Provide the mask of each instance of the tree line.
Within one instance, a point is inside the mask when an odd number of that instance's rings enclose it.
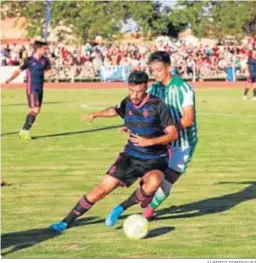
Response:
[[[166,35],[172,37],[177,37],[178,33],[189,27],[195,36],[200,38],[205,37],[215,38],[221,40],[228,36],[233,36],[238,40],[242,39],[245,35],[256,35],[256,2],[252,1],[218,1],[214,0],[202,1],[183,1],[179,0],[171,7],[159,1],[141,1],[137,2],[119,1],[52,1],[51,18],[51,28],[59,28],[58,35],[60,40],[65,39],[65,35],[71,33],[81,43],[94,40],[97,35],[99,35],[106,39],[112,39],[113,34],[120,37],[122,28],[131,20],[137,23],[139,31],[148,36]],[[1,3],[1,10],[2,20],[6,17],[25,17],[27,21],[26,30],[28,37],[42,36],[45,19],[45,9],[46,5],[45,1],[7,1],[3,0]]]

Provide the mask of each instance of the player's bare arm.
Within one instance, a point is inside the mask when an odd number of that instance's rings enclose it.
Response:
[[[182,113],[182,117],[180,121],[181,122],[176,123],[175,127],[176,125],[177,130],[181,130],[185,128],[191,127],[193,125],[194,119],[194,110],[193,105],[188,105],[190,106],[183,107]]]
[[[48,68],[45,72],[45,77],[48,78],[49,78],[55,75],[56,73],[51,67],[49,70]]]
[[[193,105],[188,105],[190,106],[183,107],[182,114],[183,114],[181,119],[181,123],[183,128],[187,128],[191,126],[192,126],[192,125],[194,121],[194,109]]]
[[[5,80],[6,84],[10,82],[16,78],[21,72],[23,70],[17,69],[18,70],[14,71],[10,78],[9,77],[6,81]]]
[[[147,138],[132,134],[130,137],[131,142],[132,142],[137,146],[144,147],[156,145],[166,145],[175,140],[178,138],[178,133],[176,127],[172,125],[173,126],[169,126],[165,129],[166,133],[167,134],[158,137],[152,138]]]
[[[106,109],[98,112],[92,113],[89,114],[82,117],[83,120],[86,121],[92,122],[95,118],[100,118],[98,117],[103,118],[114,117],[118,115],[118,114],[115,107],[110,107]]]

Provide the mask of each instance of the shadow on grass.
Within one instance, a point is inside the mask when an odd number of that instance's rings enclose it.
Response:
[[[151,230],[150,229],[148,235],[143,239],[148,239],[163,235],[169,233],[171,231],[175,230],[175,228],[173,227],[160,227],[156,228]],[[114,229],[116,230],[122,230],[123,228],[123,226],[119,226]]]
[[[97,217],[84,217],[86,218],[81,218],[76,220],[72,225],[71,227],[73,228],[74,227],[79,227],[85,225],[91,225],[95,224],[104,223],[105,221],[105,219],[97,219]],[[95,220],[96,219],[98,220]]]
[[[10,132],[1,134],[1,137],[9,135],[13,135],[16,134],[18,136],[19,131],[14,131],[16,132]]]
[[[157,228],[150,230],[148,235],[144,238],[147,239],[148,239],[163,235],[168,233],[176,229],[173,227],[160,227],[158,228]]]
[[[254,199],[256,199],[256,181],[252,181],[248,182],[222,182],[218,184],[251,184],[240,191],[234,193],[228,194],[221,196],[207,199],[178,206],[174,206],[157,211],[157,214],[154,220],[174,219],[181,218],[188,218],[206,215],[211,214],[215,214],[227,211],[228,210],[243,202]]]
[[[256,184],[255,180],[250,182],[222,182],[218,184],[250,184],[240,191],[233,193],[221,196],[198,201],[179,206],[163,209],[158,211],[157,216],[155,220],[173,219],[180,218],[188,218],[200,216],[208,214],[212,214],[224,212],[245,201],[251,200],[256,198]],[[59,235],[51,231],[47,228],[41,228],[37,229],[31,229],[17,232],[3,233],[1,236],[1,246],[2,250],[10,250],[1,252],[3,257],[11,253],[28,248],[50,239],[54,238]],[[97,217],[86,217],[77,220],[72,227],[79,227],[83,225],[90,225],[102,223],[106,220],[104,219],[97,219]],[[160,227],[150,231],[147,238],[153,238],[167,233],[174,230],[174,227]],[[127,218],[130,214],[121,217],[121,219]],[[123,227],[118,227],[115,229],[120,229]]]
[[[115,126],[111,126],[99,128],[88,130],[75,131],[71,132],[60,133],[44,135],[40,136],[35,136],[31,138],[33,139],[39,139],[43,138],[58,137],[67,136],[79,134],[83,134],[96,132],[108,130],[115,129],[123,127],[123,125],[113,125]]]
[[[41,228],[37,229],[33,229],[17,232],[4,233],[1,237],[1,249],[4,250],[4,249],[11,248],[10,250],[2,252],[2,256],[6,256],[7,255],[23,249],[28,248],[47,240],[55,237],[59,235],[58,234],[53,232],[47,228]]]
[[[15,252],[21,250],[31,247],[60,235],[60,234],[52,232],[50,229],[46,228],[39,228],[37,229],[31,229],[17,232],[3,233],[1,236],[1,247],[2,251],[1,255],[4,256]],[[93,221],[98,218],[96,217],[88,217],[81,219],[77,220],[75,224],[71,227],[76,227],[84,225],[96,224],[104,222],[104,219]],[[7,250],[8,251],[3,251],[3,250]]]
[[[114,126],[110,126],[98,128],[87,130],[76,131],[60,133],[50,134],[38,136],[32,136],[33,141],[34,140],[44,138],[58,137],[74,135],[79,134],[83,134],[96,132],[103,131],[107,130],[116,129],[123,127],[123,125],[112,125]],[[1,134],[1,137],[9,135],[13,135],[16,134],[18,136],[19,131],[14,131],[16,132],[10,132]]]

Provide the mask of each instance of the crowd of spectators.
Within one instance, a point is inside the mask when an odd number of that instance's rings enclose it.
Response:
[[[150,74],[147,62],[150,54],[155,51],[160,50],[169,52],[172,63],[172,69],[173,73],[179,74],[183,77],[191,77],[194,75],[196,79],[201,80],[208,77],[217,77],[225,74],[225,69],[231,66],[236,69],[237,74],[246,75],[246,64],[252,48],[256,47],[256,41],[255,40],[242,45],[235,44],[195,45],[189,43],[175,42],[164,43],[163,41],[152,44],[147,43],[133,44],[129,43],[120,45],[116,43],[106,44],[86,44],[82,46],[72,46],[56,43],[50,43],[47,55],[51,62],[54,73],[60,78],[68,77],[90,79],[99,76],[101,66],[124,65],[129,65],[134,70],[144,70]],[[25,59],[33,54],[33,45],[19,45],[13,44],[11,45],[1,45],[1,66],[18,66],[22,64]]]

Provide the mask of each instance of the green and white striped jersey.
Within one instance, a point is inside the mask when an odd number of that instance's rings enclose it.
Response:
[[[194,105],[194,112],[195,114],[194,121],[191,127],[182,129],[179,133],[177,140],[171,143],[171,147],[180,147],[182,148],[194,145],[198,141],[197,134],[196,112],[195,107],[195,94],[193,88],[184,80],[177,76],[172,76],[170,83],[165,86],[161,83],[157,82],[153,84],[148,90],[148,93],[157,97],[163,100],[167,105],[174,122],[175,123],[179,122],[182,117],[182,108],[190,105]]]

